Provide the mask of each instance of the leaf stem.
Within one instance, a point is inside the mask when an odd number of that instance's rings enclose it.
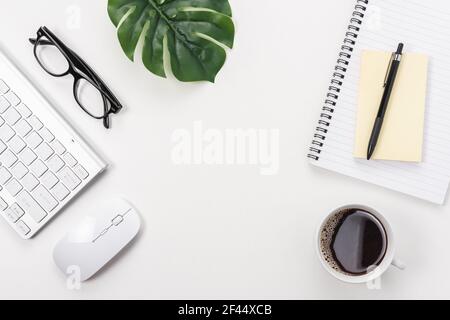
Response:
[[[172,22],[166,14],[166,13],[162,11],[158,5],[156,4],[154,0],[148,0],[149,3],[158,13],[168,25],[176,35],[182,38],[185,42],[189,42],[190,43],[184,34],[180,33],[180,31],[174,26]]]
[[[189,41],[186,35],[179,31],[179,29],[174,26],[172,21],[162,9],[156,4],[154,0],[148,0],[148,3],[154,8],[167,24],[170,28],[181,41],[189,48],[191,52],[195,50],[193,49],[196,47],[201,49],[201,47]],[[202,60],[198,59],[202,68],[205,72],[207,71],[205,66]],[[194,53],[196,56],[195,52]]]

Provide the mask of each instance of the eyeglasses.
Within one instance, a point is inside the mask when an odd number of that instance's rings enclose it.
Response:
[[[49,74],[55,77],[61,77],[71,74],[74,78],[73,93],[77,103],[87,114],[96,119],[103,120],[103,124],[105,128],[110,128],[110,115],[119,113],[122,108],[122,105],[101,79],[85,61],[69,48],[46,27],[44,26],[37,31],[37,39],[28,39],[34,46],[34,56],[42,68]]]

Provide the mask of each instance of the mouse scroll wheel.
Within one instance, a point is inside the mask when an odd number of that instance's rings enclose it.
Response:
[[[119,215],[118,215],[113,219],[111,220],[113,221],[111,221],[113,225],[117,226],[121,223],[122,223],[124,219],[123,216]]]

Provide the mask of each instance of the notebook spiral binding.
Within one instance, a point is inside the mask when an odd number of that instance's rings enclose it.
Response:
[[[309,150],[308,158],[318,161],[324,144],[333,115],[341,89],[354,48],[363,20],[369,1],[370,0],[358,0],[353,13],[349,24],[337,63],[332,78],[327,95],[318,124],[315,130],[314,138],[311,146]]]

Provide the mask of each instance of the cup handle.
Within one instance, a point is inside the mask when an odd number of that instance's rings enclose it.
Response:
[[[394,258],[391,264],[392,265],[399,269],[400,270],[404,270],[406,267],[405,263],[404,263],[400,260]]]

